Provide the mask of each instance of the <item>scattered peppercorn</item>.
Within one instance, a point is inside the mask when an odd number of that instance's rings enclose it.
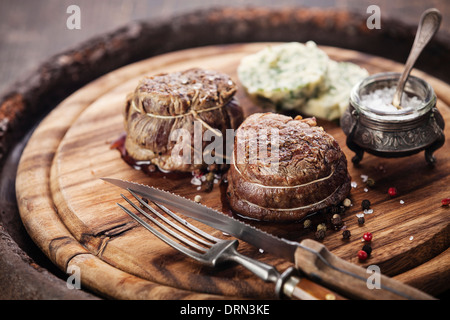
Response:
[[[349,198],[346,198],[343,202],[343,206],[346,207],[350,207],[352,202],[351,201]]]
[[[364,216],[360,216],[362,217],[358,217],[358,223],[359,225],[363,225],[365,223],[365,219]]]
[[[367,233],[364,233],[363,237],[364,241],[369,242],[371,241],[373,237],[371,233],[369,232],[365,232]]]
[[[303,224],[305,229],[306,229],[310,228],[312,224],[311,220],[307,219],[308,220],[305,220]]]
[[[368,256],[370,256],[372,251],[372,247],[368,244],[365,244],[362,249],[362,250],[366,252]]]
[[[361,204],[363,210],[364,209],[369,209],[371,205],[370,201],[366,199],[364,200],[363,200]]]
[[[206,183],[205,191],[208,192],[210,192],[213,188],[214,184],[215,174],[213,171],[211,171],[206,174],[205,184]]]
[[[351,236],[351,232],[347,229],[342,232],[343,239],[349,239]]]
[[[194,201],[198,203],[200,203],[202,199],[203,198],[199,195],[197,195],[194,197]]]
[[[322,230],[326,231],[327,229],[326,224],[324,223],[322,223],[317,226],[317,231]]]
[[[331,222],[335,230],[339,230],[342,226],[343,224],[341,216],[338,214],[334,214],[331,219]]]
[[[371,178],[368,178],[366,182],[366,185],[369,187],[374,187],[375,185],[375,180]]]
[[[338,225],[342,223],[342,219],[340,215],[339,214],[335,214],[332,216],[331,223],[334,225]]]
[[[366,253],[364,250],[359,250],[357,255],[358,255],[359,260],[363,261],[367,259],[368,257],[367,251]]]
[[[324,229],[319,229],[315,232],[315,236],[317,240],[322,240],[324,239],[326,234],[326,230]]]
[[[397,189],[395,187],[391,187],[388,189],[388,193],[391,197],[395,197],[398,193]]]
[[[441,202],[442,206],[449,206],[450,204],[450,198],[443,198]]]

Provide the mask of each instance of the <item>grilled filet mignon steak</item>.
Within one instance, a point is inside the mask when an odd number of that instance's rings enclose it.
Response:
[[[266,221],[291,221],[300,220],[308,214],[340,203],[348,194],[351,189],[346,157],[335,139],[321,128],[317,126],[314,118],[301,119],[301,117],[294,118],[274,113],[257,113],[248,117],[237,130],[235,138],[234,150],[232,163],[228,172],[228,181],[227,194],[231,208],[240,215]]]
[[[203,148],[211,142],[201,138],[206,130],[212,130],[219,138],[225,137],[226,129],[237,129],[243,119],[242,109],[234,96],[237,89],[235,84],[229,76],[215,71],[193,68],[186,71],[160,74],[144,78],[136,88],[134,92],[128,95],[124,114],[126,134],[125,147],[127,152],[134,160],[141,161],[149,160],[163,170],[170,171],[182,171],[187,172],[205,168],[207,164],[203,161],[202,154]],[[200,137],[201,147],[198,151],[194,147],[194,128],[196,121],[201,130]],[[176,144],[179,149],[174,150]]]

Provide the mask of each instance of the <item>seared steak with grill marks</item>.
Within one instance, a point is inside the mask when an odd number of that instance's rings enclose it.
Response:
[[[267,221],[290,221],[299,220],[308,214],[339,203],[347,196],[350,190],[350,178],[347,168],[347,160],[336,140],[321,128],[317,126],[314,118],[302,119],[298,117],[294,119],[283,115],[271,113],[258,113],[250,116],[243,122],[236,133],[233,157],[232,163],[228,172],[228,186],[227,193],[231,208],[241,215]]]
[[[207,166],[203,160],[202,151],[210,142],[201,138],[201,150],[194,150],[194,121],[200,126],[202,135],[207,130],[211,130],[224,139],[226,135],[226,129],[236,129],[243,120],[243,113],[234,95],[237,89],[235,84],[229,76],[218,72],[194,68],[182,72],[166,73],[144,78],[139,84],[133,93],[128,96],[124,115],[126,132],[125,148],[130,156],[135,160],[141,161],[148,160],[163,170],[187,172],[205,168]],[[172,152],[178,142],[175,154],[180,156],[172,156]],[[175,134],[177,129],[188,135]],[[188,157],[184,157],[186,150],[190,153]],[[200,156],[201,162],[193,161]]]

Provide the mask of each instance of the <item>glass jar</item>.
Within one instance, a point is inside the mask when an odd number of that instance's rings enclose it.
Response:
[[[346,144],[356,154],[351,160],[357,165],[363,158],[364,152],[387,158],[408,156],[425,150],[425,159],[431,165],[435,164],[433,153],[445,143],[444,128],[444,121],[436,106],[436,96],[432,87],[424,80],[410,75],[404,89],[403,101],[400,109],[382,104],[376,95],[383,89],[385,93],[391,89],[393,99],[393,91],[400,77],[400,73],[386,72],[370,76],[355,85],[351,92],[349,106],[341,118],[341,126],[347,137]]]

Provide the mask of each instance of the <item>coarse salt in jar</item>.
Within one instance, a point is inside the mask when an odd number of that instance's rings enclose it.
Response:
[[[390,158],[407,156],[425,150],[425,159],[431,165],[435,164],[433,153],[445,143],[444,128],[444,121],[436,106],[436,96],[432,87],[424,80],[414,76],[409,76],[402,97],[401,108],[397,108],[391,104],[397,84],[401,73],[386,72],[373,75],[366,78],[356,85],[351,92],[349,107],[341,118],[341,126],[347,137],[347,146],[356,153],[352,160],[356,165],[363,159],[364,151],[378,156]]]

